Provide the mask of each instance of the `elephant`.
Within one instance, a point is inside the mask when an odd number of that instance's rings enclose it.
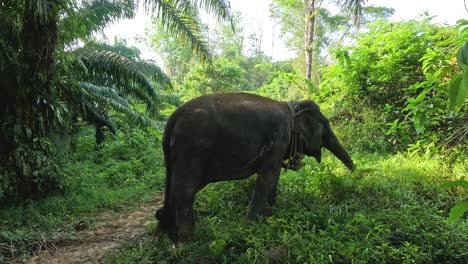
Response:
[[[354,166],[352,159],[334,134],[326,117],[321,113],[318,105],[311,100],[285,102],[247,93],[226,93],[205,95],[191,100],[176,109],[168,119],[163,135],[162,144],[166,169],[165,193],[163,207],[156,212],[159,233],[166,233],[172,241],[177,243],[188,240],[192,237],[195,224],[193,205],[196,193],[210,183],[214,182],[244,179],[256,173],[257,177],[247,215],[247,219],[254,219],[262,215],[268,216],[276,200],[278,178],[282,168],[298,170],[303,164],[299,161],[306,155],[314,157],[320,163],[322,146],[331,151],[348,169],[353,170]]]

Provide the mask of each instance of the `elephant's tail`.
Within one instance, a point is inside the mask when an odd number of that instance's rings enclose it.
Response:
[[[155,216],[159,219],[164,213],[164,210],[170,209],[170,196],[172,168],[171,149],[170,145],[171,141],[171,137],[175,121],[172,115],[168,120],[164,131],[162,141],[162,145],[165,163],[166,173],[165,193],[164,198],[164,205],[162,209],[158,210]]]
[[[166,175],[165,199],[165,204],[169,199],[170,195],[169,193],[171,185],[172,166],[171,151],[171,139],[175,121],[173,120],[175,120],[172,115],[168,120],[165,129],[163,136],[163,150],[165,159]]]

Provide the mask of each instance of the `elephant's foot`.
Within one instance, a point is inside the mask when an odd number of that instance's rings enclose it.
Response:
[[[164,208],[159,209],[155,214],[156,219],[158,220],[158,224],[156,230],[155,235],[159,237],[163,234],[167,234],[172,241],[175,241],[177,238],[177,228],[175,224],[175,213],[173,209],[169,207],[170,208],[166,208],[162,207]]]
[[[270,207],[274,205],[276,203],[277,199],[277,193],[275,192],[269,196],[268,199],[268,203]]]
[[[250,209],[247,214],[247,219],[250,220],[257,220],[261,217],[265,217],[273,215],[272,214],[272,210],[270,206],[266,206],[262,209],[257,209],[257,210],[253,208]]]
[[[189,226],[185,225],[183,226],[181,226],[178,231],[178,235],[177,242],[179,243],[187,241],[192,239],[193,237],[193,233],[194,229],[193,225]]]

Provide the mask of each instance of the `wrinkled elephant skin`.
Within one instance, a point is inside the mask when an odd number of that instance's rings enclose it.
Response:
[[[210,182],[244,179],[256,173],[257,177],[255,188],[246,217],[251,218],[267,214],[276,199],[276,188],[281,169],[286,161],[303,154],[315,157],[320,163],[322,146],[327,148],[350,169],[354,167],[353,162],[332,131],[327,119],[321,113],[318,106],[313,101],[282,102],[251,94],[239,93],[235,94],[217,94],[202,96],[186,103],[176,110],[169,118],[163,136],[163,147],[166,169],[165,205],[156,213],[159,223],[158,230],[165,232],[175,242],[190,239],[194,228],[194,216],[193,205],[195,194]]]

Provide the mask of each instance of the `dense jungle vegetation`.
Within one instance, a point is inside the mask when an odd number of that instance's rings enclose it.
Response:
[[[161,143],[162,132],[168,117],[179,105],[197,96],[212,93],[247,92],[285,101],[309,99],[317,102],[330,121],[338,137],[353,158],[357,168],[351,173],[327,150],[320,164],[310,157],[303,160],[307,165],[297,172],[287,171],[280,176],[278,201],[271,216],[252,223],[244,219],[256,176],[246,180],[211,184],[197,195],[195,205],[197,223],[193,240],[176,246],[167,238],[154,236],[155,219],[150,215],[145,225],[146,232],[107,252],[99,262],[114,263],[468,263],[467,181],[468,158],[468,21],[461,18],[455,26],[437,23],[427,14],[405,21],[392,21],[393,8],[367,6],[363,0],[273,0],[269,11],[289,49],[297,51],[295,58],[276,62],[262,50],[262,33],[258,32],[244,38],[248,30],[241,13],[233,13],[226,0],[148,0],[136,2],[132,0],[32,0],[0,1],[0,262],[27,262],[30,256],[81,239],[77,223],[83,222],[92,230],[97,215],[103,212],[128,212],[161,196],[164,190],[165,174]],[[125,38],[103,43],[96,37],[109,23],[136,16],[138,7],[154,16],[143,41],[163,59],[160,65],[143,57],[138,48],[127,45]],[[215,26],[204,25],[201,14],[209,15],[217,21]]]

